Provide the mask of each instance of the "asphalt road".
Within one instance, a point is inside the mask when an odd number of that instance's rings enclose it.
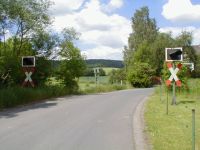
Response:
[[[100,94],[59,98],[55,101],[49,101],[6,111],[0,113],[0,150],[134,150],[133,139],[133,113],[140,101],[152,93],[153,89],[136,89],[134,90],[129,90]]]

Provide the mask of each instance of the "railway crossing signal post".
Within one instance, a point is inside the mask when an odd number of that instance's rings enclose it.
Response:
[[[99,83],[98,76],[99,78],[99,72],[100,74],[99,68],[94,68],[95,81],[96,85]]]
[[[26,56],[22,57],[22,67],[24,74],[25,72],[26,77],[22,85],[24,87],[29,85],[29,84],[33,87],[35,87],[35,85],[31,77],[32,75],[35,71],[35,57],[33,56]]]
[[[166,79],[166,85],[169,86],[172,84],[173,86],[173,92],[172,101],[172,105],[176,105],[176,84],[179,87],[181,87],[181,82],[178,77],[177,74],[180,69],[181,69],[182,65],[181,63],[178,64],[176,68],[175,67],[175,62],[179,61],[183,61],[182,48],[180,47],[176,48],[166,48],[165,51],[165,59],[167,63],[167,66],[171,74],[171,75],[167,81]]]

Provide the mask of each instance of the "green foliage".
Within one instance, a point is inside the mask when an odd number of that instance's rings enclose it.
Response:
[[[200,54],[199,56],[198,54],[196,63],[194,67],[195,67],[195,69],[192,73],[192,77],[196,78],[200,78]]]
[[[22,82],[23,74],[21,66],[21,59],[15,56],[9,55],[5,55],[4,57],[0,57],[1,61],[0,62],[1,69],[0,70],[0,88],[10,87],[17,84],[20,84],[21,80]]]
[[[44,30],[50,23],[50,18],[48,12],[48,8],[49,8],[51,4],[49,0],[30,0],[26,1],[22,0],[12,1],[2,0],[1,6],[2,11],[0,15],[0,24],[2,28],[2,34],[5,40],[6,33],[5,31],[8,30],[13,34],[13,52],[18,56],[22,54],[23,47],[24,43],[29,42],[33,39],[33,36],[37,34],[39,30],[40,31]],[[6,49],[6,44],[4,39],[4,49]]]
[[[84,71],[86,67],[85,62],[83,57],[81,56],[80,51],[77,47],[74,46],[72,42],[68,41],[64,41],[61,46],[61,55],[65,60],[62,61],[59,68],[58,73],[58,77],[63,80],[64,85],[67,87],[74,87],[75,90],[77,90],[78,86],[75,79],[81,77],[79,76],[83,75]]]
[[[84,73],[84,76],[94,76],[94,68],[87,68]],[[106,76],[106,74],[103,68],[99,68],[99,76]]]
[[[126,80],[126,75],[124,69],[113,69],[109,74],[109,82],[112,84],[117,83],[121,83],[121,81],[125,82]]]
[[[157,28],[155,19],[150,18],[149,15],[149,11],[148,7],[143,7],[139,10],[136,10],[136,11],[132,19],[132,26],[133,34],[130,34],[129,41],[129,48],[137,50],[137,49],[145,40],[147,43],[151,43],[154,42],[155,39],[157,34],[158,29]]]
[[[151,67],[149,64],[145,63],[137,63],[131,68],[129,68],[128,75],[128,80],[131,84],[132,86],[137,87],[151,87],[153,84],[152,77],[155,73],[155,72]]]
[[[138,47],[137,51],[134,52],[134,54],[133,61],[136,62],[143,62],[150,63],[151,61],[151,56],[150,58],[151,54],[150,47],[151,49],[150,45],[150,43],[149,45],[146,41],[144,42],[140,45]]]
[[[52,75],[52,69],[51,62],[44,57],[36,57],[36,70],[32,77],[33,79],[33,80],[37,86],[44,86],[45,84],[45,83],[49,77],[50,76]]]
[[[133,83],[130,76],[133,74],[138,76],[139,72],[137,74],[135,73],[131,73],[131,75],[130,74],[130,72],[137,72],[138,71],[128,70],[133,67],[137,69],[137,63],[148,63],[150,68],[154,69],[155,70],[154,74],[149,74],[149,76],[161,76],[163,67],[165,60],[165,48],[169,47],[173,48],[174,47],[183,47],[183,50],[184,62],[193,62],[196,66],[197,62],[197,56],[194,50],[191,45],[192,41],[192,33],[184,31],[180,35],[173,39],[171,33],[160,33],[157,28],[155,20],[150,18],[149,15],[149,11],[147,7],[142,7],[141,9],[137,10],[132,19],[132,28],[133,32],[131,33],[129,38],[128,41],[128,47],[125,46],[123,51],[124,55],[124,61],[125,67],[129,80],[132,84],[133,86]],[[184,78],[181,78],[184,83],[188,75]],[[191,75],[195,76],[195,72]],[[188,71],[187,74],[190,74]],[[182,75],[181,73],[180,76]]]
[[[165,48],[168,47],[174,47],[174,41],[171,36],[170,34],[166,33],[158,33],[155,41],[151,44],[149,49],[150,49],[150,55],[149,53],[150,60],[150,64],[151,64],[154,69],[155,67],[156,72],[156,76],[161,76],[161,71],[163,68],[163,64],[165,60]]]

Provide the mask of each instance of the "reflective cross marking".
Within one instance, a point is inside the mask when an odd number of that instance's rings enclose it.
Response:
[[[171,82],[174,78],[175,81],[178,81],[179,80],[176,74],[178,73],[179,69],[177,67],[175,70],[172,68],[169,69],[169,70],[171,74],[170,78],[169,79]]]
[[[182,64],[178,64],[176,69],[174,70],[171,63],[168,63],[167,65],[171,74],[170,78],[166,81],[166,85],[169,86],[170,86],[173,79],[175,80],[177,86],[181,87],[181,82],[177,76],[178,75],[176,75],[181,68],[182,66]]]
[[[31,77],[35,71],[35,67],[23,67],[23,72],[25,73],[26,77],[22,84],[23,87],[28,86],[29,83],[32,87],[35,87],[34,83]]]
[[[34,73],[31,72],[27,73],[29,72],[25,72],[26,77],[25,82],[29,82],[28,81],[32,82],[31,75]]]

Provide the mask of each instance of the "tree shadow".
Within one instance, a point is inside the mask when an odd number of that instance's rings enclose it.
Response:
[[[0,119],[3,118],[8,118],[8,119],[10,118],[17,117],[19,114],[20,113],[31,110],[38,109],[43,109],[55,106],[57,105],[57,102],[51,101],[44,101],[44,102],[32,104],[24,106],[20,106],[16,108],[13,108],[5,110],[0,111]]]

